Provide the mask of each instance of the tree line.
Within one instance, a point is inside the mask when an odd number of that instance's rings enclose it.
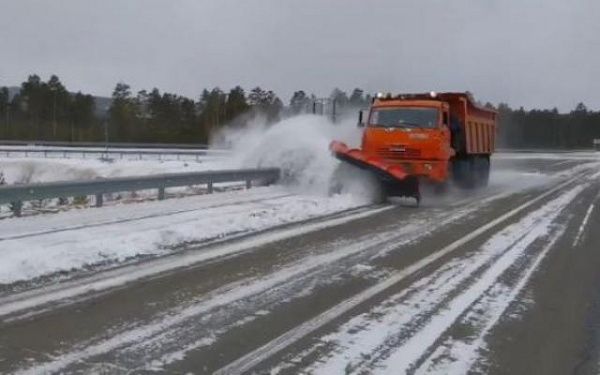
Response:
[[[156,88],[149,91],[143,90],[133,93],[130,86],[122,82],[117,83],[110,99],[110,105],[107,111],[97,110],[95,97],[89,95],[69,92],[54,74],[46,83],[37,75],[31,75],[20,87],[18,92],[11,97],[8,87],[0,87],[0,139],[17,140],[73,141],[86,142],[101,142],[107,139],[111,142],[188,143],[206,144],[211,133],[225,126],[239,126],[255,116],[262,116],[269,122],[278,121],[284,108],[283,103],[273,91],[256,87],[247,93],[242,87],[237,86],[226,92],[217,87],[210,90],[204,89],[196,100],[175,94],[160,91]]]
[[[517,148],[556,148],[561,149],[584,148],[591,148],[594,139],[600,139],[600,111],[591,111],[582,103],[577,104],[575,108],[568,113],[559,113],[558,108],[539,110],[541,109],[526,110],[522,108],[512,110],[507,104],[501,103],[498,107],[498,142],[500,147]]]
[[[69,93],[57,76],[52,75],[47,82],[42,81],[38,75],[31,75],[26,81],[22,83],[19,92],[10,98],[8,87],[0,87],[0,112],[1,118],[0,139],[6,139],[29,140],[33,139],[48,140],[74,140],[85,137],[87,131],[96,120],[94,114],[95,103],[93,96],[80,93]]]
[[[45,82],[37,75],[31,75],[21,85],[17,93],[11,96],[7,87],[0,87],[0,139],[96,142],[102,142],[107,138],[112,142],[185,143],[207,144],[212,133],[225,126],[242,126],[253,117],[260,116],[272,123],[283,117],[305,113],[316,113],[338,116],[345,113],[355,113],[358,108],[367,108],[373,97],[358,87],[348,94],[337,88],[326,98],[319,98],[302,90],[293,93],[287,105],[272,91],[256,87],[247,92],[239,85],[226,92],[217,87],[203,90],[196,100],[175,94],[160,91],[156,88],[149,91],[143,90],[133,93],[130,86],[122,82],[116,84],[107,110],[96,108],[97,100],[89,94],[69,92],[57,76],[53,75]],[[550,148],[590,148],[594,138],[600,138],[600,112],[588,110],[582,102],[568,113],[559,113],[557,109],[513,109],[501,102],[496,108],[499,114],[498,137],[498,146],[521,148],[531,147]]]

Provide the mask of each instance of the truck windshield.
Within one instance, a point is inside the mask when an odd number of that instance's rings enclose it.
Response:
[[[437,126],[438,122],[438,109],[432,108],[382,108],[372,110],[369,121],[370,126],[377,127],[387,127],[410,128],[416,127],[419,128],[433,128]]]

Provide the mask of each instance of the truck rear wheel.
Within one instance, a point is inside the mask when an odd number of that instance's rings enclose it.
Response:
[[[452,174],[454,183],[459,187],[465,189],[470,189],[487,186],[489,181],[490,165],[489,158],[486,156],[472,156],[454,160],[452,164]]]
[[[475,163],[472,157],[465,158],[455,159],[452,164],[452,175],[454,183],[459,187],[465,189],[471,189],[477,186],[477,182],[476,175],[474,172],[475,167],[474,166]]]
[[[480,187],[484,187],[488,186],[489,182],[490,168],[490,162],[488,157],[478,157],[476,160],[476,165],[477,185]]]

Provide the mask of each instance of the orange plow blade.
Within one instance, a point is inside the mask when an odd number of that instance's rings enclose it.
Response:
[[[409,175],[403,167],[399,165],[390,164],[383,159],[375,156],[368,156],[358,149],[350,149],[347,145],[342,142],[336,141],[332,141],[329,147],[337,159],[350,163],[362,169],[366,169],[370,170],[376,174],[387,179],[401,181],[407,178]]]

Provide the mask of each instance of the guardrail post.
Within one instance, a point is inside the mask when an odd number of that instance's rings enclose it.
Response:
[[[21,217],[22,213],[22,202],[20,201],[14,201],[16,202],[11,202],[10,208],[14,215],[14,216],[19,217]]]
[[[96,197],[95,204],[96,207],[102,207],[103,203],[103,195],[102,193],[98,193],[94,196]]]
[[[252,185],[252,181],[249,179],[247,180],[246,181],[246,189],[250,189]]]
[[[211,181],[209,182],[208,182],[207,186],[207,190],[208,194],[212,194],[213,192],[213,182]]]
[[[165,198],[165,187],[159,187],[158,190],[158,200],[164,200]]]

